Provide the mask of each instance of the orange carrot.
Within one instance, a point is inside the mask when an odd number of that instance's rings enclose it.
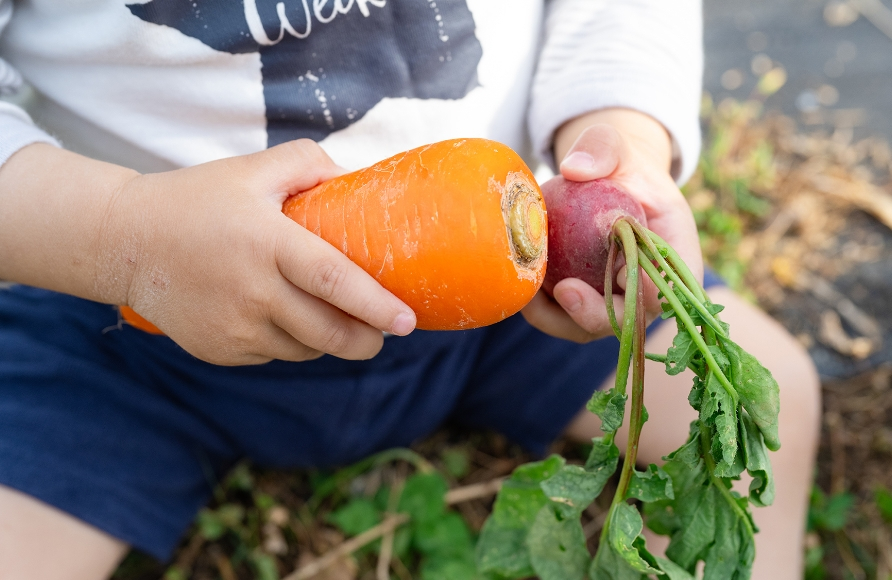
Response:
[[[493,324],[517,312],[535,295],[543,280],[546,262],[546,218],[544,201],[534,178],[522,159],[506,145],[483,139],[460,139],[440,142],[402,153],[362,170],[338,177],[288,199],[282,210],[290,218],[335,246],[416,312],[418,329],[429,330],[467,329]],[[128,309],[121,308],[125,320],[144,328]]]

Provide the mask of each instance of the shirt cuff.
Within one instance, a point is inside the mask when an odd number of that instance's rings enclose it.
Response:
[[[37,127],[23,110],[9,103],[0,102],[0,167],[4,164],[12,155],[27,145],[40,142],[54,145],[60,147],[60,143],[47,133]]]

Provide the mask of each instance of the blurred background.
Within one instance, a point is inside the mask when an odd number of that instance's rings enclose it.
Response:
[[[684,190],[696,214],[706,258],[730,284],[778,318],[808,348],[818,367],[825,391],[822,442],[811,502],[805,579],[892,580],[892,259],[892,0],[704,0],[706,60],[702,114],[705,140],[700,168]],[[419,566],[443,565],[438,578],[469,578],[473,573],[473,535],[487,516],[496,481],[530,458],[494,434],[442,432],[401,455],[379,457],[334,473],[271,473],[240,464],[220,487],[212,505],[202,511],[173,562],[162,564],[133,553],[115,575],[120,580],[213,578],[312,578],[345,580],[389,577],[377,558],[378,551],[396,555],[398,578],[415,578]],[[433,465],[451,487],[444,506],[440,490],[435,510],[448,510],[437,546],[450,548],[448,554],[414,544],[407,532],[382,514],[393,498],[386,493]],[[604,520],[597,504],[584,515],[586,533],[594,537]],[[582,452],[566,443],[554,449],[569,457]]]
[[[808,348],[821,374],[824,391],[824,417],[820,457],[809,517],[806,579],[892,579],[892,413],[892,188],[890,184],[892,128],[892,2],[888,0],[705,0],[704,152],[698,174],[685,189],[700,225],[704,250],[710,262],[736,286],[777,317]]]

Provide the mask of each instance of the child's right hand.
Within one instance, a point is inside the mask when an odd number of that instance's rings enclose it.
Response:
[[[300,361],[328,354],[348,359],[371,358],[383,345],[382,330],[402,336],[414,330],[415,318],[413,311],[332,246],[290,220],[281,211],[285,199],[343,172],[314,142],[301,139],[265,151],[165,173],[138,175],[47,146],[31,146],[14,155],[0,173],[0,188],[22,172],[7,167],[19,162],[39,162],[32,153],[21,154],[35,147],[69,165],[69,171],[58,171],[76,182],[92,171],[114,168],[118,173],[104,199],[96,191],[78,191],[68,183],[52,194],[46,182],[40,194],[68,198],[60,202],[76,208],[76,212],[49,212],[57,229],[85,227],[92,251],[56,244],[51,259],[33,258],[46,266],[36,275],[4,270],[6,257],[0,249],[0,278],[64,291],[90,299],[131,306],[194,356],[221,365],[254,364],[276,359]],[[74,279],[66,284],[64,266],[53,275],[51,263],[83,262],[85,256],[94,261],[92,287]],[[83,194],[86,205],[69,197]],[[42,168],[59,167],[50,160]],[[0,227],[9,215],[0,213]],[[93,183],[87,178],[83,183],[86,190]],[[27,240],[20,239],[16,245],[27,246]]]

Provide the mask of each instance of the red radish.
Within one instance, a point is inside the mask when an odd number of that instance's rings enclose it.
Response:
[[[549,237],[548,262],[543,288],[550,295],[556,283],[568,277],[579,278],[600,292],[604,291],[605,275],[613,232],[613,226],[618,219],[628,216],[635,218],[642,226],[646,226],[644,211],[640,203],[614,182],[606,179],[581,182],[570,181],[558,176],[544,183],[541,188],[547,208]]]
[[[677,577],[689,578],[702,559],[706,578],[730,578],[726,564],[731,561],[737,578],[749,578],[755,552],[755,529],[747,505],[769,505],[775,495],[767,453],[778,448],[779,387],[769,371],[728,337],[729,326],[715,316],[723,307],[713,303],[679,254],[658,235],[645,227],[643,207],[611,181],[569,182],[558,176],[541,187],[547,206],[549,246],[547,270],[543,286],[549,293],[560,279],[578,277],[603,293],[607,316],[619,342],[614,388],[594,393],[586,408],[600,418],[603,437],[596,437],[584,470],[554,455],[533,468],[521,467],[511,478],[528,482],[531,473],[551,472],[536,483],[553,502],[525,524],[516,525],[518,509],[529,509],[506,484],[495,503],[492,517],[484,525],[476,548],[479,571],[500,578],[538,577],[544,580],[580,580],[584,578]],[[645,358],[663,362],[669,375],[691,370],[696,376],[688,400],[698,415],[682,448],[666,457],[668,465],[660,477],[673,483],[674,497],[666,490],[644,499],[639,493],[641,473],[635,469],[640,436],[647,416],[644,406]],[[616,472],[620,453],[614,438],[624,419],[628,434],[619,479],[601,531],[598,553],[589,563],[587,540],[580,532],[574,540],[565,533],[559,547],[553,540],[557,520],[581,530],[579,516],[603,488],[604,474]],[[662,311],[674,317],[678,333],[666,354],[645,353],[646,319],[643,283],[649,280],[660,292]],[[636,497],[645,505],[654,499],[662,502],[655,513],[667,513],[679,522],[665,533],[672,537],[664,559],[653,559],[645,549],[641,516],[628,500]],[[735,543],[715,558],[715,549],[692,551],[685,544],[693,533],[704,535],[713,547],[732,536]],[[620,321],[612,289],[621,259],[627,270]],[[745,469],[753,479],[748,497],[730,493],[731,484]],[[698,510],[708,503],[724,520],[697,522]],[[507,534],[527,539],[506,547]],[[702,474],[691,480],[692,464]],[[660,468],[650,464],[648,473],[660,473]]]

